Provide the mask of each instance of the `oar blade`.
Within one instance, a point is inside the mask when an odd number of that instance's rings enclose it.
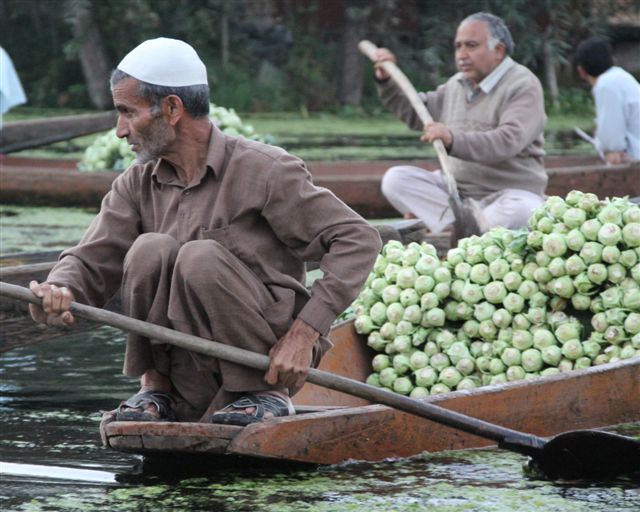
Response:
[[[626,436],[595,430],[580,430],[562,433],[550,439],[539,452],[532,456],[533,467],[544,476],[554,480],[558,479],[573,480],[577,479],[590,480],[602,480],[625,475],[640,478],[640,441]]]
[[[449,202],[451,208],[454,215],[454,220],[452,246],[457,245],[457,240],[475,235],[480,235],[483,231],[479,223],[479,208],[475,207],[473,203],[467,200],[463,201],[459,196],[450,195]]]

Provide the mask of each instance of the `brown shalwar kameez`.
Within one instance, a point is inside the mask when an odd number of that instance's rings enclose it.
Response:
[[[122,286],[123,311],[128,315],[182,331],[265,354],[283,336],[297,316],[325,336],[336,317],[354,299],[367,276],[381,246],[377,232],[329,191],[314,186],[303,162],[279,148],[225,135],[213,125],[206,164],[188,186],[179,180],[171,163],[162,159],[132,166],[114,181],[112,188],[103,201],[101,210],[77,246],[64,252],[46,281],[70,288],[78,301],[101,307]],[[123,373],[137,377],[152,367],[169,377],[182,399],[177,412],[180,419],[195,419],[204,411],[214,397],[221,406],[235,393],[271,389],[263,380],[263,373],[154,342],[137,335],[129,335]],[[319,261],[324,275],[306,290],[304,261]],[[322,336],[316,348],[315,364],[331,344]]]

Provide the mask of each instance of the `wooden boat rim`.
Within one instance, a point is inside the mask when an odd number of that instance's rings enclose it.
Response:
[[[326,417],[375,412],[394,408],[380,404],[371,404],[359,406],[325,407],[315,411],[283,417],[269,419],[243,427],[211,424],[196,422],[125,422],[111,421],[105,425],[105,431],[110,435],[152,434],[153,432],[166,429],[165,435],[177,429],[195,429],[201,433],[230,432],[236,433],[243,432],[249,432],[263,426],[271,426],[279,424],[300,421],[321,415]],[[453,400],[461,397],[472,398],[481,394],[486,396],[524,387],[532,389],[536,387],[543,387],[548,384],[560,381],[566,381],[585,376],[611,372],[629,366],[640,366],[640,356],[628,359],[621,360],[596,366],[537,378],[484,386],[468,390],[459,390],[427,397],[420,399],[436,405],[440,402]]]
[[[389,167],[403,163],[410,165],[421,165],[427,170],[435,170],[438,166],[437,160],[430,158],[405,160],[401,159],[353,160],[307,160],[312,175],[316,178],[338,178],[348,180],[376,177],[380,178],[383,171]],[[549,176],[560,174],[576,174],[594,172],[630,170],[639,166],[639,161],[632,161],[619,164],[610,164],[600,161],[594,155],[559,155],[545,161],[545,170]],[[122,174],[122,171],[111,169],[96,171],[82,171],[77,168],[78,159],[57,159],[27,158],[11,156],[5,156],[2,163],[5,168],[27,169],[34,172],[54,170],[62,175],[69,174],[75,176],[83,176],[90,180],[92,176],[114,177]],[[368,172],[348,173],[349,168],[364,166],[372,170]]]

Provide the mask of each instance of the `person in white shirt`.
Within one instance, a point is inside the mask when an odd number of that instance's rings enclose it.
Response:
[[[6,51],[0,45],[0,128],[2,128],[2,115],[15,106],[22,104],[26,102],[26,97],[12,61]]]
[[[640,159],[640,84],[632,75],[614,63],[612,47],[604,38],[592,37],[578,44],[575,59],[579,76],[591,86],[596,108],[596,130],[595,137],[597,149],[604,154],[605,160],[612,165]]]

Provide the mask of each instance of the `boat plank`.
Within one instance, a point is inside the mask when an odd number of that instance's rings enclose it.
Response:
[[[143,443],[142,437],[138,435],[129,435],[121,436],[115,435],[109,437],[109,447],[118,451],[133,453],[140,453],[145,450],[145,446]]]
[[[40,263],[44,263],[53,264],[58,258],[62,250],[46,250],[42,251],[25,253],[26,252],[6,254],[0,256],[0,275],[4,275],[5,272],[10,275],[13,271],[13,266],[19,269],[27,265],[34,265]]]
[[[375,461],[390,457],[405,457],[426,451],[432,452],[489,446],[491,442],[430,421],[391,409],[385,406],[376,405],[300,416],[269,422],[247,428],[234,439],[228,448],[231,453],[325,464],[336,463],[351,459]],[[512,383],[434,397],[427,400],[449,409],[515,429],[543,436],[554,435],[566,430],[603,427],[611,424],[640,421],[640,359],[604,366],[524,382]]]
[[[106,112],[53,117],[42,119],[22,120],[5,123],[0,135],[0,153],[8,153],[41,146],[64,140],[113,128],[116,122],[117,114],[114,110]]]
[[[170,452],[175,453],[197,453],[204,452],[212,454],[224,454],[231,439],[241,431],[243,427],[197,423],[139,422],[111,422],[107,420],[104,424],[104,431],[108,446],[117,450],[138,453]]]
[[[131,421],[122,422],[114,421],[109,423],[109,431],[111,435],[158,435],[188,437],[214,437],[222,439],[232,439],[244,428],[240,426],[211,424],[191,422],[153,422]]]
[[[30,281],[34,279],[40,281],[45,279],[57,261],[49,261],[45,262],[19,265],[5,266],[0,266],[0,280],[10,283],[24,286],[29,284]]]
[[[366,344],[365,340],[357,335],[353,326],[353,322],[342,322],[332,328],[330,336],[333,346],[322,359],[318,369],[332,373],[364,381],[371,371],[371,363],[374,353]],[[294,405],[323,406],[345,406],[350,407],[370,404],[366,400],[309,383],[306,383],[302,388],[293,398]]]
[[[126,436],[114,436],[109,438],[110,447],[116,450],[125,452],[150,454],[157,453],[165,453],[168,451],[172,453],[186,453],[190,454],[201,453],[207,453],[213,455],[225,455],[229,440],[205,436],[198,436],[182,437],[170,436],[128,435]]]

